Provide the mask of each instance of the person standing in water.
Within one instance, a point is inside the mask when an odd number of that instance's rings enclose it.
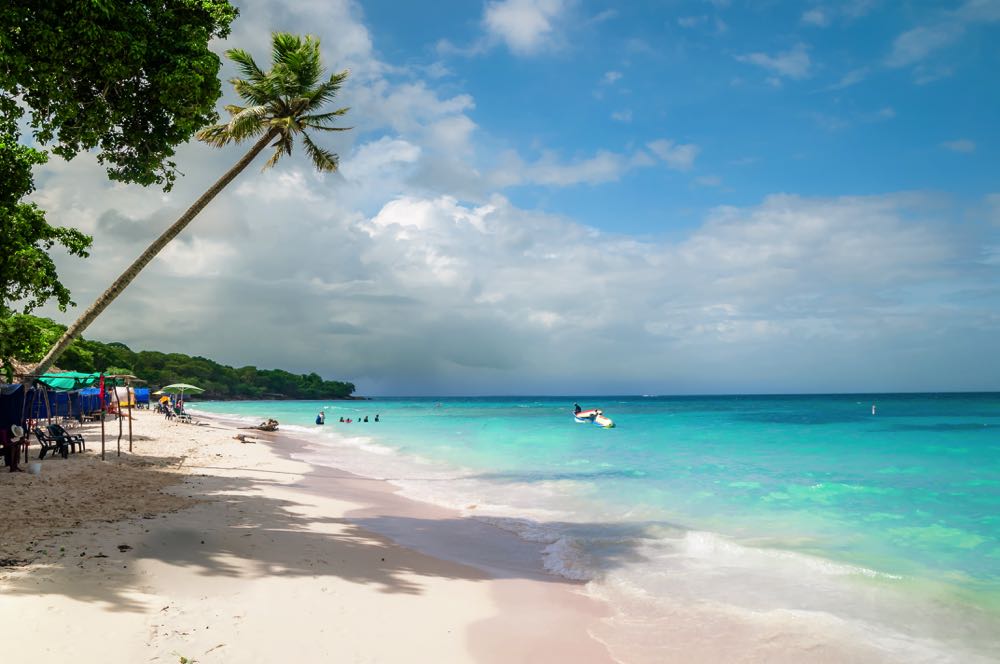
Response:
[[[315,422],[317,425],[321,425],[325,424],[325,412],[321,411],[320,411],[317,416]]]
[[[873,416],[876,415],[876,406],[873,402],[871,409],[871,413]]]
[[[577,403],[575,403],[574,406],[574,414],[579,414],[582,410],[581,406]]]

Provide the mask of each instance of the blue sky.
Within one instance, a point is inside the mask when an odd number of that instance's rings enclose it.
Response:
[[[912,3],[859,0],[838,3],[634,2],[622,6],[570,0],[503,0],[427,3],[245,0],[231,37],[214,48],[245,47],[266,63],[270,30],[317,34],[330,67],[352,70],[341,99],[353,129],[327,141],[341,156],[340,174],[317,176],[299,154],[266,174],[250,168],[166,250],[93,327],[89,336],[150,348],[201,354],[235,365],[276,366],[354,381],[364,394],[680,393],[1000,390],[1000,193],[998,148],[1000,0]],[[39,173],[39,200],[53,217],[95,234],[94,258],[58,261],[82,306],[243,151],[190,144],[177,154],[184,177],[172,193],[108,183],[93,157],[51,162]]]
[[[552,2],[550,16],[539,10],[550,29],[525,33],[517,48],[483,26],[484,7],[471,2],[442,3],[429,15],[416,5],[401,10],[398,2],[365,3],[364,11],[387,56],[398,62],[442,67],[441,88],[467,92],[477,101],[469,115],[494,144],[480,158],[485,162],[506,146],[528,155],[554,150],[564,160],[585,159],[603,150],[624,155],[666,135],[677,143],[697,145],[697,157],[682,171],[636,169],[599,185],[558,189],[527,186],[511,193],[512,201],[566,212],[598,228],[660,233],[684,219],[694,223],[706,209],[721,204],[750,205],[771,192],[793,192],[814,197],[929,189],[954,194],[959,201],[971,202],[996,188],[998,87],[990,81],[998,63],[997,26],[1000,10],[993,4],[855,2],[834,5],[791,3],[636,2],[623,4]],[[521,3],[525,14],[547,3]]]

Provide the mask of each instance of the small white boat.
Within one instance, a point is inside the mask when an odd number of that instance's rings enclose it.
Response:
[[[577,423],[592,423],[603,428],[613,428],[615,425],[611,419],[604,415],[602,410],[598,409],[590,409],[592,410],[581,411],[573,415]]]
[[[598,410],[598,415],[594,418],[593,423],[598,426],[604,428],[615,428],[615,423],[611,419],[605,416]]]

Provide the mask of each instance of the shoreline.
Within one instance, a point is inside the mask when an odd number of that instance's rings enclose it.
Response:
[[[289,434],[252,432],[256,444],[241,444],[231,438],[238,431],[220,418],[200,416],[209,426],[169,423],[153,413],[136,411],[137,453],[111,463],[83,458],[45,460],[41,476],[4,475],[0,480],[0,496],[29,483],[63,495],[61,503],[79,507],[78,489],[93,490],[119,470],[129,482],[106,481],[108,491],[118,491],[117,508],[101,515],[100,500],[82,523],[73,523],[35,544],[27,566],[0,568],[0,621],[21,626],[9,654],[39,661],[176,661],[180,655],[202,662],[283,661],[292,656],[299,661],[413,661],[413,652],[426,661],[479,662],[540,661],[615,662],[603,645],[589,636],[590,626],[606,615],[602,606],[578,592],[575,584],[517,563],[504,569],[502,551],[492,566],[460,562],[469,537],[480,545],[483,526],[436,507],[401,498],[389,483],[293,459],[293,450],[310,444]],[[380,525],[422,532],[452,556],[439,557],[385,535]],[[26,505],[18,503],[5,528],[5,549],[15,549],[13,531]],[[146,501],[127,498],[130,490],[143,496],[170,496],[162,513]],[[75,487],[58,487],[60,477],[94,464]],[[161,485],[148,492],[153,476]]]

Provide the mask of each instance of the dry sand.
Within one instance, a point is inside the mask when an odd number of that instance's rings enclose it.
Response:
[[[496,533],[498,564],[461,564],[463,539],[481,539],[480,525],[435,507],[401,499],[387,484],[296,461],[288,453],[298,442],[278,435],[256,434],[257,443],[240,443],[233,428],[215,420],[198,425],[169,422],[148,411],[133,414],[134,453],[116,456],[117,423],[109,423],[108,461],[99,461],[99,424],[84,427],[88,452],[43,461],[41,476],[0,472],[0,630],[4,630],[4,660],[43,662],[204,662],[612,662],[605,648],[587,634],[604,616],[604,609],[581,595],[576,584],[541,574],[531,564],[518,561],[521,546]],[[399,529],[400,540],[437,555],[431,556],[376,533],[365,525],[377,522]],[[502,565],[509,548],[515,564]]]

